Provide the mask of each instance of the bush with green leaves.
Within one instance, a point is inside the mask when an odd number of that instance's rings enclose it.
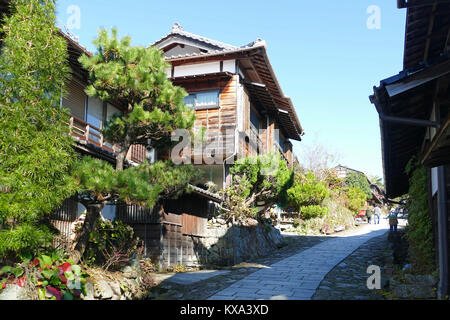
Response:
[[[134,237],[134,232],[132,227],[119,221],[112,222],[108,220],[99,222],[95,230],[91,232],[88,247],[85,254],[86,261],[93,265],[101,266],[104,270],[108,270],[111,268],[117,269],[130,261],[134,254],[139,252],[138,248],[140,244],[139,239]]]
[[[344,193],[346,197],[346,207],[350,210],[355,213],[359,212],[365,206],[367,198],[367,195],[358,187],[351,187],[345,189]]]
[[[73,141],[69,134],[69,112],[59,106],[65,83],[69,75],[66,40],[58,34],[58,30],[55,24],[55,3],[51,0],[11,0],[11,14],[5,18],[0,27],[3,43],[0,56],[0,221],[3,227],[0,231],[0,258],[8,256],[12,258],[25,252],[31,252],[51,244],[52,234],[43,222],[48,215],[76,192],[76,185],[71,175],[74,159]]]
[[[80,266],[73,263],[73,261],[66,259],[64,253],[59,251],[52,251],[51,253],[39,255],[36,259],[32,259],[30,255],[26,255],[22,256],[22,262],[18,263],[14,266],[3,266],[0,270],[0,291],[6,288],[8,284],[15,284],[21,287],[26,287],[31,299],[48,300],[73,300],[80,299],[82,293],[86,296],[85,284],[89,275],[83,272]]]
[[[329,212],[327,207],[323,207],[319,205],[308,205],[310,206],[305,206],[300,208],[300,213],[303,218],[307,220],[310,219],[317,218],[321,218],[327,214]]]
[[[435,253],[433,241],[433,237],[432,222],[430,216],[428,205],[427,176],[426,169],[418,164],[416,158],[411,159],[406,168],[406,172],[410,177],[409,198],[406,207],[408,211],[408,225],[406,234],[409,244],[409,257],[413,266],[413,269],[420,273],[432,273],[435,269]]]
[[[364,195],[365,193],[366,199],[364,200],[368,200],[372,198],[372,194],[370,184],[365,175],[363,174],[358,173],[354,172],[350,172],[345,179],[345,183],[348,189],[349,188],[358,188],[363,191]]]
[[[309,219],[321,217],[327,213],[327,208],[322,206],[322,203],[329,194],[329,190],[324,182],[319,181],[315,175],[310,172],[304,174],[297,172],[293,186],[289,189],[287,191],[288,206],[300,213],[303,219]]]
[[[230,216],[243,217],[247,216],[258,217],[260,213],[265,213],[276,204],[284,203],[287,197],[286,192],[293,182],[293,172],[289,168],[286,161],[282,160],[278,152],[269,154],[249,157],[238,160],[230,170],[232,177],[232,185],[221,192],[224,198],[224,206]],[[262,210],[257,209],[259,203],[265,203]]]

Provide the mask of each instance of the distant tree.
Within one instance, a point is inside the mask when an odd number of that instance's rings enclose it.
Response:
[[[331,168],[335,165],[339,158],[339,155],[335,152],[330,152],[327,147],[322,144],[317,137],[311,142],[306,144],[302,144],[302,149],[299,158],[302,165],[306,170],[306,172],[312,172],[318,179],[322,181],[326,180],[330,173]]]
[[[58,35],[58,30],[55,25],[55,2],[51,0],[12,0],[11,5],[11,15],[5,19],[0,31],[3,36],[3,45],[0,57],[0,225],[4,226],[0,233],[0,256],[19,254],[36,250],[51,243],[52,235],[48,226],[44,223],[45,217],[76,192],[76,185],[70,173],[75,158],[68,126],[69,116],[68,111],[59,107],[64,84],[68,77],[67,52],[67,42]]]
[[[344,193],[346,197],[346,207],[350,210],[356,213],[360,211],[365,205],[367,198],[367,196],[363,190],[358,187],[349,187],[347,188],[346,188]]]
[[[358,188],[363,191],[366,197],[366,201],[372,198],[372,193],[371,189],[370,184],[365,175],[363,174],[358,173],[354,172],[350,172],[345,179],[345,184],[350,188]]]
[[[161,52],[152,46],[148,48],[132,46],[130,37],[125,37],[121,40],[117,40],[117,30],[113,29],[111,38],[106,30],[101,30],[98,37],[94,42],[97,46],[97,53],[91,57],[83,56],[79,60],[89,72],[90,84],[86,91],[88,95],[107,101],[116,101],[127,107],[123,115],[116,115],[107,123],[103,133],[108,141],[118,144],[122,148],[116,159],[115,168],[99,160],[85,158],[80,162],[76,175],[81,190],[79,199],[87,209],[87,214],[72,257],[75,262],[83,256],[89,241],[90,233],[95,229],[99,219],[101,210],[111,201],[116,201],[153,207],[164,197],[176,197],[187,190],[188,184],[198,176],[198,171],[191,166],[174,166],[172,162],[158,162],[154,164],[144,164],[138,167],[125,168],[125,159],[132,145],[139,144],[163,149],[171,146],[171,134],[176,129],[191,129],[195,119],[194,111],[184,105],[185,90],[172,84],[165,72],[168,66]]]
[[[384,188],[383,180],[384,179],[376,175],[375,176],[369,175],[368,177],[372,184],[374,184],[382,188]]]

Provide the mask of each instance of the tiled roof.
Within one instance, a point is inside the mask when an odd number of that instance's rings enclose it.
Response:
[[[222,198],[220,195],[213,193],[201,188],[197,187],[193,185],[189,185],[189,188],[195,193],[204,197],[206,197],[215,202],[220,203],[222,202]]]
[[[242,50],[264,46],[265,46],[265,41],[258,39],[248,44],[241,46],[236,46],[228,44],[215,40],[210,39],[190,32],[185,31],[179,23],[175,23],[172,28],[170,33],[169,33],[151,45],[156,46],[165,40],[173,36],[180,36],[196,41],[201,42],[210,47],[205,52],[199,53],[191,53],[183,55],[171,56],[165,58],[171,59],[188,57],[212,55],[224,53],[230,53],[244,51]]]

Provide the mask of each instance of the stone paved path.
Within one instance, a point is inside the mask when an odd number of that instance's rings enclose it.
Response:
[[[367,273],[367,268],[372,265],[381,267],[381,286],[383,289],[389,278],[384,267],[392,258],[392,254],[388,237],[389,233],[386,233],[381,236],[373,238],[360,247],[332,270],[323,280],[312,299],[315,300],[386,300],[377,290],[369,290],[367,287],[367,280],[369,276]]]
[[[383,219],[382,224],[378,225],[368,225],[364,228],[356,233],[346,236],[333,238],[276,263],[265,269],[260,270],[233,284],[227,288],[210,297],[209,300],[311,300],[321,283],[327,274],[362,245],[371,239],[381,236],[386,233],[388,228],[386,220]]]

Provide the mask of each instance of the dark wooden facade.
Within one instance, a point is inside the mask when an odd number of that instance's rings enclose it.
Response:
[[[124,205],[118,207],[117,218],[133,227],[136,236],[142,240],[144,247],[144,255],[163,268],[174,265],[195,266],[201,264],[204,248],[201,244],[201,238],[206,235],[208,216],[211,204],[208,199],[200,195],[192,193],[193,194],[187,194],[176,200],[168,200],[163,202],[161,207],[155,210],[151,210],[132,205]]]
[[[449,1],[407,1],[399,0],[399,7],[407,8],[407,18],[405,40],[404,69],[397,75],[381,81],[380,86],[374,88],[374,95],[369,98],[379,112],[382,143],[386,191],[388,198],[394,198],[407,193],[409,186],[409,178],[404,169],[412,157],[416,157],[427,169],[428,199],[430,216],[433,223],[433,231],[436,253],[436,259],[440,272],[439,295],[442,299],[448,294],[450,282],[449,272],[450,224],[449,216],[450,203],[449,199],[450,181],[450,150],[449,146],[450,88],[450,7]]]

